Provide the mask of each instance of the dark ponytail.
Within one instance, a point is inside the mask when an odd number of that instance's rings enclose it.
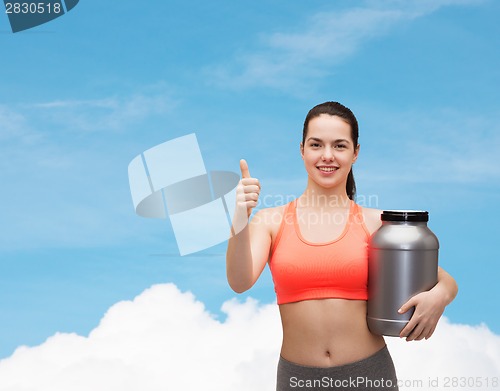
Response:
[[[351,136],[355,150],[357,147],[359,134],[358,123],[356,118],[350,109],[337,102],[325,102],[314,107],[309,111],[304,122],[303,131],[302,145],[304,145],[307,134],[308,126],[310,120],[323,114],[326,114],[339,117],[346,121],[351,126]],[[350,200],[354,200],[356,192],[356,186],[352,169],[349,172],[346,184],[346,192]]]
[[[348,175],[346,185],[346,191],[349,198],[349,199],[354,200],[356,193],[356,186],[352,169],[352,167]]]

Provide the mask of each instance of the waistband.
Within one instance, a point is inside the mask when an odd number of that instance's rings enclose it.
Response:
[[[370,356],[357,361],[336,366],[324,367],[310,366],[294,363],[287,360],[280,355],[279,361],[279,365],[285,369],[290,371],[297,372],[314,371],[315,374],[322,375],[322,374],[331,376],[337,374],[349,372],[362,367],[365,371],[372,367],[377,367],[381,365],[381,363],[389,361],[392,367],[392,359],[386,344],[384,347]]]

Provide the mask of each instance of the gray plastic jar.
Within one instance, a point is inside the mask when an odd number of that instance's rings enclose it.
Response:
[[[398,309],[415,294],[431,289],[437,282],[438,258],[439,243],[435,234],[427,227],[428,217],[428,211],[398,211],[383,211],[381,216],[382,226],[374,233],[370,239],[368,250],[368,300],[367,321],[370,331],[376,334],[390,336],[398,336],[413,315],[414,307],[403,314],[399,314]]]

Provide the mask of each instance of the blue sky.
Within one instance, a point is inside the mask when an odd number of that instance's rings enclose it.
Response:
[[[177,249],[169,222],[141,218],[134,214],[127,177],[127,164],[139,153],[169,139],[195,132],[208,170],[237,170],[240,157],[248,160],[251,174],[261,180],[263,194],[278,202],[283,197],[301,195],[307,179],[299,153],[301,125],[308,110],[317,103],[336,99],[354,110],[360,123],[361,154],[355,168],[359,196],[377,208],[429,209],[431,227],[441,241],[440,264],[456,278],[460,287],[459,297],[445,312],[452,323],[485,324],[499,335],[500,319],[497,309],[499,267],[497,245],[500,193],[499,30],[497,19],[500,9],[497,1],[447,0],[425,1],[288,1],[150,2],[145,4],[123,0],[119,4],[84,0],[68,14],[40,27],[13,35],[6,15],[0,18],[0,44],[4,53],[0,65],[0,302],[0,358],[9,356],[19,345],[37,345],[56,332],[88,333],[115,302],[130,299],[155,283],[174,282],[180,289],[192,291],[212,313],[224,316],[219,306],[234,295],[225,281],[225,243],[190,257],[175,256]],[[245,294],[267,304],[275,300],[271,278],[267,270],[255,287]]]

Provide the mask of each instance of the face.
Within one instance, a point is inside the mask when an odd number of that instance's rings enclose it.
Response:
[[[323,114],[310,120],[308,126],[305,141],[300,147],[303,160],[310,179],[322,187],[327,188],[333,188],[341,185],[345,190],[345,184],[352,165],[356,160],[359,152],[359,145],[354,145],[351,135],[351,128],[349,124],[338,116],[333,116],[326,114]]]

